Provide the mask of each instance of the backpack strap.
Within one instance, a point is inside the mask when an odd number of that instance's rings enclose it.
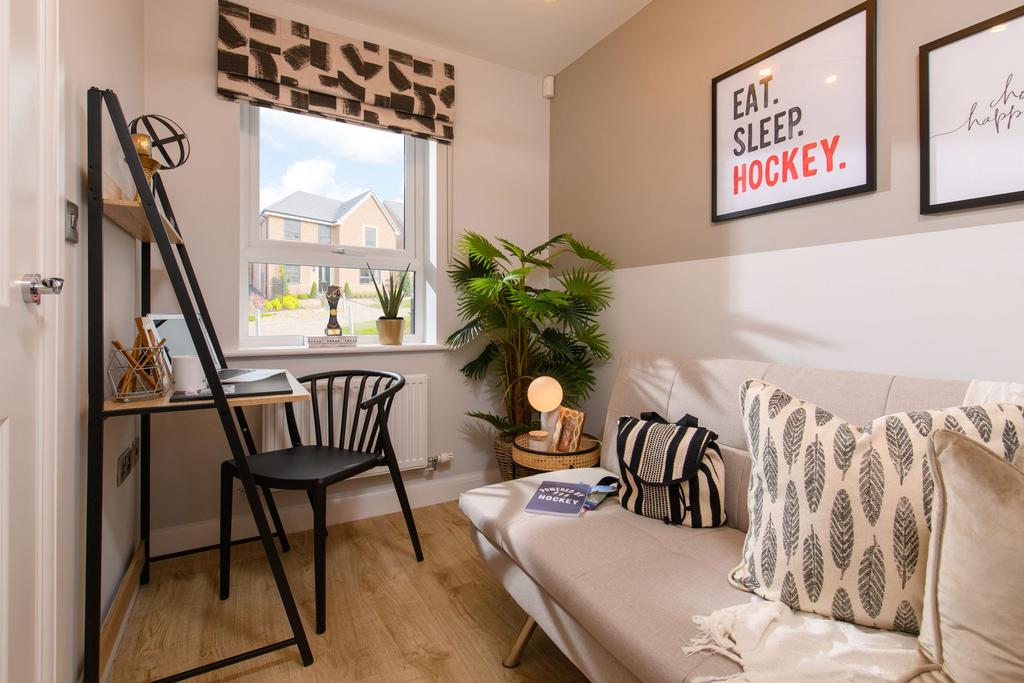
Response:
[[[664,424],[669,424],[669,421],[656,412],[650,411],[640,413],[640,419],[644,421],[653,422]],[[690,427],[694,428],[698,427],[698,418],[687,414],[675,423],[677,426]]]

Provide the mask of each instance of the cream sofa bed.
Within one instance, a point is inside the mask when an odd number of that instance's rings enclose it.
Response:
[[[546,474],[474,489],[460,496],[460,508],[471,523],[471,536],[485,563],[514,599],[591,681],[687,681],[700,676],[731,674],[739,668],[721,655],[684,655],[681,650],[696,630],[691,618],[748,600],[750,596],[731,587],[725,576],[739,561],[747,523],[746,495],[750,466],[738,405],[738,389],[745,379],[760,378],[860,424],[890,412],[958,406],[964,399],[967,383],[803,368],[741,360],[689,358],[645,353],[628,353],[621,356],[604,423],[601,467]],[[716,530],[675,527],[625,511],[613,498],[578,520],[527,514],[522,510],[542,478],[593,482],[618,470],[614,444],[617,418],[652,410],[674,421],[688,412],[718,434],[726,466],[725,496],[728,526]],[[529,630],[524,628],[519,644],[525,643]]]

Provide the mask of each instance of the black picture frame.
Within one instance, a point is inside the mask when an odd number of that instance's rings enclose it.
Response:
[[[778,211],[818,202],[876,191],[877,184],[877,154],[876,71],[877,21],[876,0],[867,0],[844,12],[752,58],[712,79],[711,86],[711,120],[712,124],[711,151],[711,222],[717,223],[749,216]],[[865,48],[866,60],[865,116],[866,164],[865,182],[858,185],[722,214],[718,214],[718,165],[717,156],[718,136],[717,111],[718,107],[717,90],[720,82],[762,61],[862,12],[866,14]]]
[[[999,193],[946,202],[933,202],[931,194],[931,136],[930,95],[930,54],[937,49],[947,46],[1014,20],[1024,18],[1024,5],[1016,8],[933,41],[919,47],[919,134],[920,156],[920,212],[924,215],[928,215],[1024,201],[1024,187],[1019,191]],[[1018,86],[1024,89],[1024,77]],[[1018,125],[1024,127],[1024,119]]]

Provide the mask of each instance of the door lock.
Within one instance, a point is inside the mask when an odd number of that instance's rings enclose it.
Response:
[[[39,305],[41,301],[41,295],[47,294],[60,295],[64,285],[64,279],[55,277],[43,278],[37,273],[34,274],[26,274],[23,280],[19,281],[22,291],[24,302]]]

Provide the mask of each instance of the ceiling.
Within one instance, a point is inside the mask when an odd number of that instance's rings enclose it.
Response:
[[[381,27],[493,62],[538,75],[556,74],[631,17],[651,0],[462,0],[296,0],[300,4],[340,15],[352,20]]]

